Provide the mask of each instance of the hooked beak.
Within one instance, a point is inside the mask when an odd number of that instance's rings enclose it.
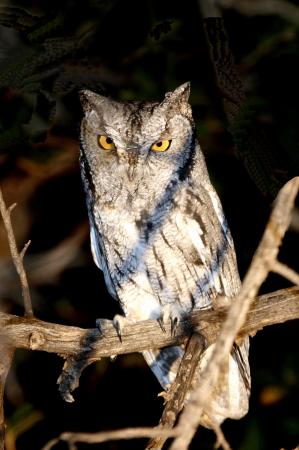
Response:
[[[135,171],[136,167],[135,166],[129,165],[128,170],[127,168],[127,173],[129,181],[133,181],[135,173],[136,169]]]

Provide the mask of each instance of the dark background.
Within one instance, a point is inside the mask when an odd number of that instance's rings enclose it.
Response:
[[[228,132],[220,94],[216,84],[197,1],[122,0],[54,1],[31,0],[0,5],[0,173],[1,185],[7,204],[19,203],[13,214],[15,231],[20,247],[30,238],[32,243],[25,258],[36,316],[44,320],[90,328],[98,317],[112,318],[119,309],[106,292],[101,273],[94,265],[90,254],[86,211],[78,164],[78,125],[82,114],[78,99],[78,89],[87,88],[122,99],[162,99],[165,93],[190,79],[192,88],[191,99],[199,137],[213,182],[222,200],[235,242],[241,276],[245,273],[265,226],[273,199],[260,190]],[[156,396],[161,389],[141,356],[135,354],[119,357],[113,363],[105,359],[85,370],[73,404],[64,403],[58,393],[56,384],[63,362],[58,356],[37,352],[17,351],[7,386],[5,406],[7,421],[7,450],[38,450],[50,439],[65,431],[95,431],[132,426],[149,426],[157,424],[162,410],[162,400]],[[223,15],[232,51],[250,103],[249,121],[268,132],[279,156],[276,167],[268,170],[269,181],[282,172],[280,179],[289,179],[299,173],[298,82],[299,78],[298,25],[277,15],[245,16],[233,10],[224,10]],[[234,450],[294,448],[299,442],[298,389],[298,326],[295,321],[260,331],[251,342],[252,393],[249,414],[241,421],[226,421],[223,429]],[[18,280],[12,268],[4,231],[0,227],[0,302],[2,311],[19,314],[23,312]],[[298,271],[298,234],[291,229],[285,239],[279,258]],[[211,431],[200,429],[191,449],[212,449],[215,438]],[[95,444],[93,448],[120,449],[139,449],[145,447],[142,440]],[[271,274],[261,292],[269,292],[290,285],[284,280]],[[62,442],[56,449],[67,448]],[[90,448],[80,443],[79,449]]]

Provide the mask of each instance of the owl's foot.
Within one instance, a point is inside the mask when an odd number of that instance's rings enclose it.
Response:
[[[117,315],[114,316],[113,320],[113,324],[116,331],[119,339],[122,344],[122,337],[123,331],[126,325],[127,325],[133,322],[132,321],[125,317],[117,314]]]
[[[123,316],[116,314],[118,315],[115,315],[112,321],[113,326],[115,329],[118,337],[121,343],[122,343],[122,336],[125,326],[132,322],[127,318]],[[107,325],[107,322],[111,324],[111,320],[101,318],[96,320],[96,325],[99,331],[102,335],[104,335],[104,331]]]
[[[111,320],[107,319],[106,319],[98,318],[100,319],[96,319],[96,326],[99,332],[103,337],[105,333],[104,330],[107,325],[111,323]],[[117,356],[118,355],[110,355],[110,361],[114,362],[116,360]]]
[[[171,329],[171,337],[175,337],[178,324],[180,320],[186,313],[187,312],[180,307],[181,306],[174,305],[168,304],[170,305],[165,305],[162,310],[161,316],[157,319],[162,331],[166,332],[164,324],[169,321],[170,321]]]

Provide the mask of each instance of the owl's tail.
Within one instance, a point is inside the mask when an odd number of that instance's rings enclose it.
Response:
[[[245,415],[248,411],[248,407],[250,391],[250,374],[248,358],[249,343],[248,339],[243,342],[241,346],[235,345],[231,354],[227,359],[221,372],[217,383],[212,394],[209,410],[209,417],[214,421],[220,424],[227,418],[239,419]],[[163,388],[167,390],[175,378],[184,350],[180,347],[170,347],[159,350],[154,350],[144,351],[143,355],[149,365],[159,381]],[[214,343],[204,351],[198,363],[197,376],[194,378],[198,378],[205,367],[213,350]],[[202,417],[202,425],[206,427],[210,427],[210,421],[207,415]]]

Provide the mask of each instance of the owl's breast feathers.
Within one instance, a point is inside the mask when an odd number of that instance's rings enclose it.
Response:
[[[194,185],[186,183],[178,190],[163,211],[154,209],[148,214],[128,206],[120,210],[101,208],[96,202],[93,208],[93,222],[96,229],[91,231],[91,240],[94,258],[99,267],[108,266],[104,271],[109,291],[113,291],[119,300],[126,315],[135,320],[142,320],[159,317],[165,305],[176,304],[186,313],[195,308],[203,308],[211,305],[211,299],[220,294],[231,296],[235,294],[240,286],[232,240],[216,193],[210,184]]]

